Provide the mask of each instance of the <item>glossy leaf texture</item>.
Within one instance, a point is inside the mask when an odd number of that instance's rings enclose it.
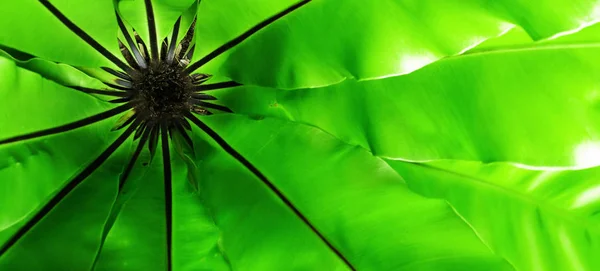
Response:
[[[19,53],[12,50],[8,52],[6,52],[0,49],[0,57],[3,57],[13,61],[17,66],[28,70],[38,74],[45,78],[64,86],[85,87],[99,89],[108,89],[108,87],[99,80],[87,75],[83,72],[67,64],[54,62],[39,58],[35,58],[31,56],[26,56],[20,55],[24,58],[15,58],[15,55],[19,55]]]
[[[45,1],[31,0],[21,1],[0,1],[0,45],[13,48],[51,61],[61,62],[76,66],[93,67],[107,66],[114,67],[112,63],[59,21],[41,2]],[[85,1],[53,0],[49,2],[62,12],[65,16],[88,34],[93,39],[115,56],[120,57],[118,44],[115,38],[117,33],[117,25],[112,1]]]
[[[594,47],[598,42],[598,35],[600,32],[600,24],[595,23],[590,25],[585,25],[580,28],[566,32],[557,34],[551,38],[538,42],[538,44],[533,44],[533,40],[527,34],[523,29],[518,28],[514,28],[510,30],[504,35],[495,38],[489,39],[476,47],[466,52],[466,54],[487,52],[499,50],[500,51],[510,49],[514,50],[518,49],[522,50],[531,49],[535,50],[535,47],[543,45],[550,47]]]
[[[82,162],[90,160],[90,154],[99,152],[111,135],[104,132],[110,129],[111,119],[92,127],[84,128],[57,136],[52,136],[23,143],[4,145],[0,147],[0,190],[2,194],[0,198],[0,243],[4,243],[29,216],[43,205],[49,196],[65,183],[69,177],[82,167]],[[0,113],[2,126],[1,139],[54,126],[58,123],[65,123],[106,110],[107,105],[78,91],[64,87],[43,78],[39,75],[19,67],[9,59],[0,57],[0,70],[3,75],[0,79],[0,93],[3,101]]]
[[[380,159],[359,148],[350,146],[315,128],[275,119],[255,120],[240,116],[230,115],[205,119],[228,140],[271,178],[318,226],[356,267],[361,269],[430,270],[466,268],[486,270],[511,270],[510,265],[490,251],[444,201],[427,199],[410,191],[399,176]],[[338,258],[262,184],[236,161],[215,147],[204,143],[210,140],[204,136],[198,136],[195,152],[201,157],[194,172],[199,178],[199,193],[191,187],[179,159],[174,159],[174,255],[176,270],[196,270],[204,267],[213,270],[277,270],[283,268],[304,269],[327,266],[329,270],[347,270]],[[47,267],[62,269],[84,269],[92,265],[101,237],[101,231],[116,196],[116,172],[121,171],[123,151],[74,191],[21,241],[0,259],[0,266],[9,269],[33,269]],[[137,175],[125,190],[130,195],[110,231],[97,259],[96,270],[115,270],[164,269],[164,218],[160,211],[163,207],[160,164],[154,164],[145,175],[142,163],[137,165]],[[48,246],[59,242],[63,245],[38,261],[28,261]],[[245,144],[247,138],[257,138],[258,144]],[[280,151],[282,146],[298,148],[285,153]],[[69,255],[75,260],[65,261],[57,255]],[[250,128],[240,134],[238,127]],[[48,228],[52,228],[52,235],[45,234]],[[351,204],[356,197],[362,199]],[[66,237],[70,242],[60,242]]]
[[[150,44],[150,36],[147,15],[147,2],[151,6],[155,24],[158,42],[162,42],[171,32],[175,23],[179,17],[191,8],[196,8],[190,11],[195,15],[197,7],[196,0],[153,0],[149,1],[141,0],[117,0],[117,5],[119,13],[123,18],[125,22],[129,24],[140,36],[146,44]],[[187,27],[191,22],[185,25]],[[183,35],[178,36],[183,37]]]
[[[224,91],[218,97],[236,112],[289,119],[318,127],[350,143],[364,147],[379,156],[421,161],[440,159],[472,160],[485,162],[506,161],[542,167],[550,166],[583,168],[600,164],[600,157],[587,154],[590,146],[599,146],[600,111],[597,86],[600,78],[599,54],[600,48],[593,44],[578,46],[554,44],[540,44],[524,48],[495,50],[445,59],[408,75],[377,80],[358,82],[351,80],[328,87],[288,91],[256,87],[240,87]]]
[[[395,160],[386,161],[403,176],[410,188],[426,196],[447,200],[474,229],[481,238],[499,255],[505,258],[520,270],[595,270],[600,268],[597,252],[600,248],[600,196],[599,167],[576,171],[541,171],[522,169],[506,163],[484,164],[477,162],[453,161],[438,161],[427,163],[411,163]]]
[[[0,258],[0,270],[350,270],[506,270],[599,269],[593,253],[598,250],[597,168],[575,171],[557,170],[600,166],[599,118],[597,26],[589,26],[597,17],[594,1],[406,1],[314,1],[269,25],[197,71],[214,73],[213,79],[229,78],[250,85],[210,92],[236,113],[201,118],[268,178],[316,228],[312,230],[275,191],[198,128],[193,127],[194,150],[187,149],[175,134],[170,142],[173,193],[165,195],[162,154],[159,147],[153,162],[145,148],[123,190],[118,187],[119,178],[133,148],[130,140],[49,213]],[[65,86],[100,86],[99,82],[81,72],[92,74],[101,66],[116,66],[51,15],[44,1],[1,2],[0,8],[0,40],[0,139],[73,121],[111,108],[110,104]],[[183,15],[179,39],[197,13],[195,61],[247,30],[299,1],[164,0],[80,1],[55,0],[50,2],[111,54],[119,56],[115,7],[126,23],[150,43],[147,8],[151,3],[158,41],[162,41],[179,16]],[[26,142],[0,146],[0,247],[58,191],[118,135],[110,131],[119,115],[88,127]],[[172,197],[172,216],[165,215],[168,195]],[[171,219],[173,243],[169,245],[166,237]],[[169,267],[167,253],[171,249],[173,261]],[[479,162],[512,162],[484,165]]]
[[[116,195],[116,189],[118,182],[118,175],[113,174],[121,169],[124,161],[112,160],[98,169],[62,201],[15,246],[0,258],[0,268],[6,270],[90,270],[98,248],[102,227],[111,208],[111,204]],[[12,205],[18,195],[13,193],[10,197]],[[30,193],[35,190],[29,187],[25,190]],[[59,180],[56,175],[54,181]],[[90,160],[87,156],[84,161]],[[56,244],[61,244],[58,249]],[[29,183],[33,179],[27,179]]]
[[[126,184],[118,198],[113,201],[107,201],[103,204],[114,205],[118,203],[123,204],[111,226],[108,221],[102,224],[109,230],[102,249],[97,252],[95,270],[166,270],[166,261],[165,222],[164,209],[165,203],[162,179],[162,164],[159,159],[155,159],[152,164],[148,165],[149,159],[149,154],[146,150],[139,162],[135,167],[131,177]],[[198,222],[198,215],[194,213],[189,218],[194,221]],[[156,155],[162,155],[160,149]],[[195,245],[195,240],[188,240]],[[175,256],[179,255],[176,251]]]
[[[460,54],[485,41],[513,28],[523,29],[535,41],[588,25],[598,20],[599,16],[597,3],[593,1],[539,1],[535,2],[523,0],[481,1],[455,1],[417,0],[405,1],[385,0],[366,3],[358,0],[346,1],[342,4],[334,0],[314,1],[272,24],[236,48],[207,65],[203,71],[213,74],[219,72],[235,80],[246,84],[291,89],[330,85],[348,78],[361,80],[374,79],[409,73],[444,57]],[[207,19],[196,34],[204,42],[197,45],[195,57],[200,58],[218,46],[233,38],[244,30],[242,26],[274,14],[277,7],[291,1],[273,1],[277,4],[258,5],[252,0],[236,1],[219,0],[201,2],[199,10],[199,18]]]
[[[269,118],[258,120],[236,115],[222,115],[203,119],[265,175],[337,248],[357,270],[457,270],[463,268],[478,270],[511,270],[510,265],[490,252],[445,202],[422,197],[409,190],[402,179],[381,159],[358,147],[348,145],[316,128],[296,123]],[[216,224],[221,230],[221,245],[234,270],[309,270],[319,268],[330,270],[345,270],[343,265],[282,203],[263,184],[230,158],[222,157],[222,151],[203,146],[196,148],[204,158],[199,163],[200,196],[212,212]],[[254,144],[246,144],[250,138]]]

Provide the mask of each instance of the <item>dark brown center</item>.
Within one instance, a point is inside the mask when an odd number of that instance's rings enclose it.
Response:
[[[169,65],[163,62],[161,63],[154,63],[147,69],[139,70],[138,74],[132,77],[133,100],[136,104],[135,109],[137,114],[141,117],[153,120],[169,120],[182,117],[185,112],[189,112],[192,106],[190,102],[193,90],[192,78],[178,65]]]

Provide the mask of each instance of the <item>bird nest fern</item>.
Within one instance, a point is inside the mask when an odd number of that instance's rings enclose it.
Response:
[[[600,241],[598,226],[598,126],[596,82],[600,70],[595,41],[600,34],[593,1],[527,3],[523,1],[395,1],[199,1],[127,0],[102,2],[30,0],[0,2],[0,105],[0,212],[0,270],[597,270],[600,264],[595,255]]]

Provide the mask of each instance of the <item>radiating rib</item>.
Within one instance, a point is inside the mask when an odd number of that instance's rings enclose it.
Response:
[[[121,191],[133,168],[144,146],[148,139],[149,135],[149,129],[145,129],[132,156],[123,173],[120,177],[119,186],[119,191]]]
[[[151,156],[150,157],[150,161],[152,161],[154,157],[156,149],[158,142],[158,134],[159,130],[160,130],[158,125],[148,125],[148,129],[151,129],[148,146]]]
[[[195,92],[196,91],[203,91],[216,90],[225,88],[229,88],[239,86],[243,85],[242,84],[232,81],[226,81],[228,82],[223,82],[208,84],[201,85],[194,87]]]
[[[128,102],[130,101],[130,97],[126,97],[117,99],[111,100],[110,100],[107,102],[114,103],[123,103]]]
[[[195,49],[195,45],[196,47],[195,43],[185,55],[185,58],[189,60],[190,60],[194,57],[193,56]]]
[[[141,37],[140,37],[134,29],[134,34],[136,43],[138,44],[138,48],[140,49],[141,56],[144,58],[147,63],[150,62],[150,58],[147,47],[145,43]]]
[[[199,100],[217,100],[217,98],[213,96],[206,94],[193,94],[192,97]]]
[[[122,61],[101,45],[85,32],[71,21],[55,7],[47,0],[40,0],[41,3],[59,20],[68,28],[75,34],[83,40],[106,58],[124,71],[130,73],[134,70]]]
[[[126,111],[132,108],[134,106],[131,104],[125,104],[115,108],[86,118],[63,125],[56,127],[42,130],[1,140],[0,141],[0,145],[36,138],[59,133],[65,132],[89,125],[103,120],[109,118],[118,114]]]
[[[200,115],[206,116],[213,115],[213,113],[204,108],[198,107],[197,106],[192,108],[192,112],[193,112]]]
[[[129,95],[128,93],[123,91],[105,90],[101,90],[76,86],[69,86],[69,88],[75,89],[82,92],[90,94],[98,94],[110,96],[119,97],[126,97]]]
[[[179,52],[177,58],[178,59],[182,59],[187,54],[188,50],[189,47],[192,42],[193,36],[194,36],[196,20],[196,16],[194,18],[184,37],[180,43],[181,49],[180,47]]]
[[[104,151],[91,163],[81,172],[78,174],[71,180],[56,194],[29,220],[0,248],[0,257],[5,253],[24,236],[59,204],[72,191],[105,162],[116,149],[130,136],[140,122],[137,122],[133,124],[124,132]]]
[[[126,89],[130,89],[134,86],[133,85],[131,81],[123,80],[119,78],[118,78],[113,81],[118,85],[116,86],[120,86]]]
[[[106,85],[112,88],[125,91],[129,91],[130,89],[130,88],[123,86],[110,83],[106,82],[102,82]]]
[[[6,53],[11,57],[20,61],[27,61],[37,57],[35,56],[17,49],[13,48],[0,44],[0,50],[5,52]]]
[[[356,270],[353,266],[332,243],[330,243],[324,235],[318,231],[318,230],[293,204],[272,182],[253,165],[230,145],[219,135],[198,118],[191,113],[187,113],[186,117],[195,124],[208,135],[224,150],[244,166],[266,185],[285,205],[293,211],[295,215],[307,225],[334,253],[352,270]]]
[[[112,131],[116,131],[121,129],[127,126],[133,122],[135,119],[136,121],[136,115],[135,111],[131,110],[133,111],[129,111],[120,118],[115,125],[111,130]]]
[[[131,81],[131,77],[127,74],[120,71],[115,70],[111,68],[105,67],[101,67],[101,69],[123,80],[129,81],[129,82]]]
[[[165,37],[161,45],[160,52],[160,56],[161,62],[165,60],[167,56],[168,46],[168,39]]]
[[[175,49],[177,46],[177,41],[179,29],[180,27],[181,17],[179,17],[174,26],[170,44],[169,47],[166,59],[166,61],[169,65],[173,62],[175,53]]]
[[[162,125],[161,130],[161,142],[163,155],[164,177],[165,208],[166,229],[167,257],[167,270],[172,270],[172,177],[170,159],[169,140],[167,132],[169,131],[166,125]]]
[[[134,69],[140,69],[140,67],[137,61],[131,53],[129,49],[125,46],[119,38],[117,38],[117,39],[119,46],[120,51],[123,56],[129,65]]]
[[[186,143],[191,149],[193,152],[193,142],[191,138],[181,123],[177,123],[175,126],[176,129],[179,134],[181,134],[181,135]],[[186,123],[188,122],[186,121],[185,121]]]
[[[134,136],[134,140],[135,140],[141,136],[143,132],[145,132],[147,125],[147,124],[144,120],[138,129],[135,133]]]
[[[184,119],[178,123],[181,124],[186,130],[191,131],[192,129],[190,123],[186,120],[188,119]]]
[[[233,113],[233,111],[225,106],[219,105],[214,104],[198,100],[194,100],[193,103],[204,108],[209,108],[219,110],[224,112]]]
[[[146,13],[150,38],[151,56],[152,59],[158,60],[159,57],[158,52],[158,46],[155,19],[154,13],[151,0],[145,0]]]
[[[143,69],[147,68],[147,65],[145,60],[142,56],[136,44],[132,39],[130,35],[121,18],[117,12],[116,14],[117,20],[119,27],[127,42],[135,58],[136,62],[139,66],[139,67]]]
[[[189,66],[186,70],[189,73],[191,73],[202,66],[218,56],[242,42],[251,36],[255,33],[260,30],[281,18],[311,1],[312,0],[303,0],[298,3],[293,5],[279,13],[269,18],[248,30],[241,35],[226,43],[215,50],[201,59]]]
[[[196,73],[198,74],[194,74],[190,75],[192,79],[192,84],[197,85],[199,85],[203,83],[212,78],[212,75],[206,74]]]
[[[127,74],[121,71],[115,70],[111,68],[107,67],[101,67],[101,69],[123,80],[127,81],[131,81],[131,77]]]
[[[111,209],[107,220],[104,225],[101,239],[99,248],[96,254],[91,270],[96,270],[96,266],[105,243],[107,237],[115,222],[117,217],[121,210],[123,206],[131,196],[131,193],[124,193],[124,187],[126,182],[142,150],[144,145],[148,138],[148,130],[146,129],[135,150],[130,159],[128,164],[119,179],[119,184],[117,197]],[[141,124],[138,129],[142,128]]]

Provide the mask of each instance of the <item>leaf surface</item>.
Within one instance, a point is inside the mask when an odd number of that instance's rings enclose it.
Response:
[[[555,44],[540,44],[522,48],[512,48],[474,53],[437,62],[409,75],[359,82],[351,80],[333,86],[289,91],[255,87],[240,87],[221,91],[217,96],[235,112],[258,116],[274,116],[316,126],[351,144],[362,146],[379,156],[415,160],[456,159],[488,162],[507,161],[535,166],[588,167],[600,164],[600,157],[590,153],[590,146],[597,146],[600,141],[600,111],[597,87],[600,76],[599,60],[600,48],[595,43],[578,46]]]
[[[533,2],[525,0],[505,0],[492,2],[483,0],[467,1],[454,0],[450,1],[420,0],[403,1],[387,0],[366,2],[357,0],[344,1],[323,0],[311,2],[258,32],[246,41],[207,65],[203,71],[210,73],[222,73],[238,82],[254,85],[291,89],[332,85],[348,78],[361,80],[374,79],[410,73],[442,58],[459,54],[516,26],[523,29],[534,41],[546,38],[587,25],[598,20],[597,4],[592,1],[553,1]],[[266,1],[274,3],[258,4],[254,1],[220,1],[203,1],[198,11],[201,24],[197,38],[202,41],[197,48],[194,58],[200,58],[218,46],[232,39],[247,29],[277,12],[276,7],[290,5],[298,1]]]
[[[177,0],[173,1],[169,0],[153,0],[151,1],[155,27],[156,27],[157,39],[160,45],[164,39],[170,35],[173,29],[174,25],[178,18],[194,4],[195,0]],[[150,51],[150,44],[149,23],[147,17],[147,10],[144,0],[118,0],[118,9],[121,15],[124,19],[140,36],[144,41]],[[190,26],[188,25],[182,25],[182,28]],[[183,33],[179,37],[183,37]]]
[[[222,115],[203,119],[269,178],[272,182],[358,270],[452,270],[465,267],[476,270],[509,270],[510,265],[493,255],[444,201],[426,199],[410,191],[399,176],[380,159],[360,148],[350,146],[315,128],[271,118],[256,120],[234,115]],[[219,178],[213,181],[207,178],[212,184],[202,185],[218,226],[222,229],[223,247],[234,268],[274,270],[293,262],[310,269],[328,262],[334,264],[335,255],[326,252],[327,247],[296,217],[255,178]],[[293,255],[284,252],[292,246],[297,253]],[[258,221],[267,228],[255,228]],[[334,270],[337,265],[331,265],[327,270]],[[254,242],[253,238],[259,238],[263,242]],[[221,189],[213,190],[218,182]],[[237,194],[238,189],[247,193]],[[232,168],[228,163],[224,167]],[[250,139],[254,144],[247,144]],[[293,261],[287,257],[295,257]]]
[[[453,205],[459,214],[467,220],[490,247],[520,270],[594,270],[600,268],[600,263],[596,255],[600,245],[600,226],[599,167],[576,171],[544,171],[523,169],[507,163],[484,164],[477,162],[453,161],[436,161],[424,164],[403,162],[398,160],[387,160],[388,163],[402,175],[410,188],[426,196],[445,199]]]
[[[38,0],[25,0],[21,1],[1,1],[0,6],[0,28],[4,30],[0,34],[0,44],[9,47],[52,61],[67,63],[71,65],[89,67],[116,67],[112,63],[63,24]],[[51,3],[70,20],[116,57],[121,58],[116,38],[117,25],[112,1],[86,1],[52,0]]]
[[[97,124],[65,133],[17,143],[0,146],[0,222],[0,243],[4,244],[20,228],[74,175],[105,147],[106,141],[115,135],[99,131],[108,131],[114,118]],[[93,225],[101,225],[114,194],[113,185],[117,178],[114,173],[122,162],[114,162],[99,170],[67,197],[0,259],[0,269],[13,270],[35,270],[52,267],[58,270],[77,270],[89,268],[100,228]],[[0,100],[4,101],[0,108],[1,140],[23,133],[52,127],[89,116],[109,109],[106,105],[87,95],[57,84],[21,67],[7,58],[0,57]],[[74,261],[64,261],[65,257]],[[57,242],[61,244],[60,248],[56,247]],[[31,262],[31,258],[39,259]]]

